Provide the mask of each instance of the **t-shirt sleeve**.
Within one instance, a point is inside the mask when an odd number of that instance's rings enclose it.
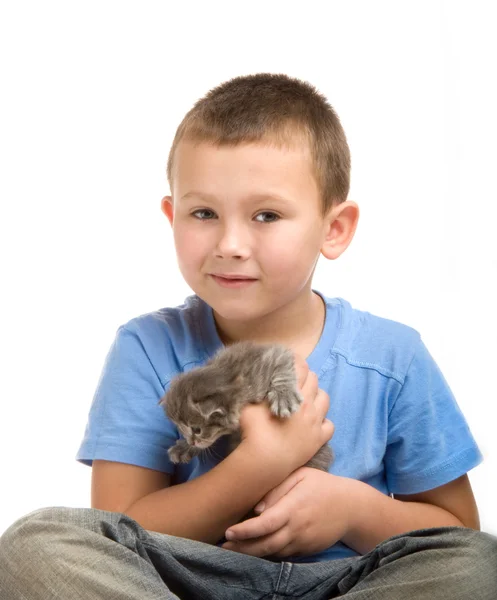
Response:
[[[400,494],[413,494],[432,489],[445,484],[463,475],[482,462],[483,458],[466,421],[443,375],[420,338],[401,389],[390,411],[389,420],[387,446],[384,461],[389,492]]]
[[[106,358],[90,410],[83,440],[77,453],[76,460],[90,466],[94,459],[99,459],[131,464],[173,474],[174,468],[167,455],[168,448],[175,443],[178,437],[176,428],[166,417],[163,408],[157,404],[164,393],[164,388],[156,371],[138,335],[123,325],[118,330]]]

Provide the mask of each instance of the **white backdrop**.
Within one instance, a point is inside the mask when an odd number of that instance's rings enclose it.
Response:
[[[450,384],[486,459],[469,474],[480,509],[482,528],[497,534],[497,452],[495,384],[497,325],[495,314],[497,291],[495,144],[497,138],[494,33],[490,2],[390,1],[204,3],[49,1],[43,2],[4,2],[0,10],[1,102],[0,118],[1,292],[0,533],[24,513],[48,505],[89,506],[90,469],[74,461],[104,359],[119,325],[140,314],[179,303],[191,292],[177,270],[169,224],[160,210],[160,199],[169,192],[164,171],[176,126],[195,101],[214,86],[234,76],[264,71],[285,73],[308,80],[329,98],[341,117],[351,148],[353,161],[351,199],[358,202],[363,213],[351,248],[336,263],[321,259],[313,286],[328,295],[345,297],[353,306],[417,327]]]

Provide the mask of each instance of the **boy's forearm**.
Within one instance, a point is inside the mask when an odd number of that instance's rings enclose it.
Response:
[[[208,472],[188,482],[163,489],[143,497],[124,512],[146,529],[210,543],[215,543],[222,538],[226,529],[241,519],[270,490],[280,483],[288,474],[281,469],[267,464],[261,465],[260,459],[240,446],[224,460]]]
[[[418,529],[448,526],[465,526],[458,518],[444,509],[432,504],[417,502],[404,502],[385,495],[373,487],[359,481],[351,481],[351,493],[355,492],[351,501],[351,525],[347,534],[341,541],[361,554],[369,552],[377,545],[390,537]]]

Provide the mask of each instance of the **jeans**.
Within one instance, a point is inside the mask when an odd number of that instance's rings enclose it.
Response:
[[[292,599],[326,600],[343,596],[355,600],[413,600],[418,599],[497,600],[497,539],[489,534],[461,527],[446,527],[414,531],[390,538],[363,556],[313,563],[275,562],[230,551],[204,543],[144,530],[137,522],[123,514],[92,509],[57,507],[37,510],[18,520],[0,537],[0,600],[102,599],[109,600],[219,600]]]

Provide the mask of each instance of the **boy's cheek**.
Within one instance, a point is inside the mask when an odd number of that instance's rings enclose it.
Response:
[[[194,236],[190,235],[178,235],[175,239],[175,245],[177,254],[178,262],[186,268],[190,268],[197,267],[202,261],[203,256],[205,259],[206,252],[203,247],[201,240]]]

